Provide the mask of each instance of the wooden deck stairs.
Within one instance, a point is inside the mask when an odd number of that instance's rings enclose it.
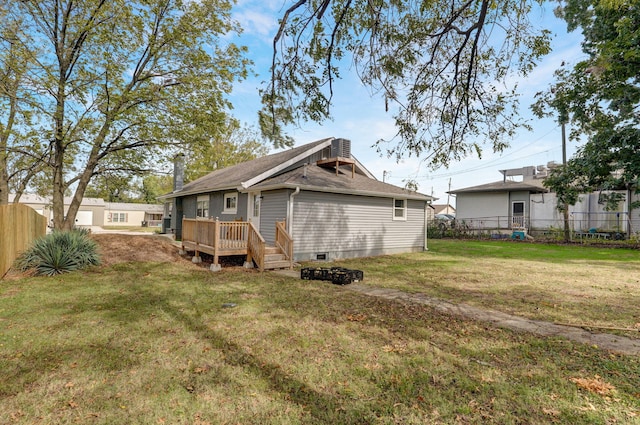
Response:
[[[291,262],[287,258],[285,254],[281,248],[273,246],[266,246],[264,254],[264,262],[263,269],[266,270],[289,268],[291,267]]]
[[[182,250],[186,252],[191,251],[195,253],[193,262],[200,262],[199,252],[204,252],[213,256],[213,263],[210,270],[220,270],[219,256],[247,255],[245,266],[251,266],[255,264],[260,271],[286,268],[293,269],[293,240],[287,231],[285,222],[276,222],[275,246],[267,246],[265,240],[252,223],[237,221],[229,222],[207,219],[191,219],[183,218],[182,241]]]

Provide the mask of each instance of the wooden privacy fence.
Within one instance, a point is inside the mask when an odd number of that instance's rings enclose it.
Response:
[[[20,204],[12,204],[0,206],[0,277],[4,276],[20,253],[27,249],[34,240],[45,235],[47,222],[46,218],[28,206]]]

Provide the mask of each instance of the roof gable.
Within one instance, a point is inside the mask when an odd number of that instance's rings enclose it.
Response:
[[[454,194],[465,193],[495,192],[528,191],[534,193],[544,193],[550,191],[542,186],[542,180],[528,180],[524,182],[501,181],[449,191],[448,193]]]

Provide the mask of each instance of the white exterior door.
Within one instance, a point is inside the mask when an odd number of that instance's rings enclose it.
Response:
[[[526,228],[525,217],[524,202],[520,201],[513,201],[512,204],[512,228]]]
[[[261,197],[260,192],[250,192],[249,194],[248,211],[247,216],[254,226],[259,232],[260,229],[260,219]]]

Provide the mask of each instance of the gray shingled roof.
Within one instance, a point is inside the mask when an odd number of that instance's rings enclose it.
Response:
[[[337,176],[334,168],[323,168],[316,165],[308,165],[306,172],[308,176],[304,177],[304,166],[299,168],[279,174],[298,160],[331,145],[333,138],[327,138],[284,151],[233,166],[218,170],[185,185],[182,190],[158,197],[164,199],[188,195],[239,188],[243,186],[247,188],[263,190],[282,188],[294,188],[299,187],[304,190],[321,191],[377,196],[393,197],[400,196],[407,199],[432,200],[432,197],[379,181],[357,172],[353,178],[350,167],[345,165]],[[356,160],[356,168],[361,171],[362,166]],[[250,182],[252,179],[259,180],[263,174],[265,178],[259,181]]]
[[[542,184],[543,180],[528,180],[523,182],[505,181],[501,181],[475,186],[454,190],[447,192],[452,194],[465,193],[492,192],[519,191],[527,191],[535,193],[545,193],[550,191],[548,189],[544,188]]]
[[[428,200],[433,198],[417,192],[408,191],[403,188],[379,181],[356,173],[353,177],[349,166],[341,167],[337,176],[335,168],[323,167],[312,164],[305,167],[304,166],[265,180],[251,187],[252,189],[267,190],[281,188],[292,188],[299,187],[303,190],[319,191],[335,193],[344,193],[371,196],[401,197],[409,199]]]
[[[217,170],[187,184],[185,184],[182,190],[160,197],[161,198],[170,198],[183,195],[238,188],[242,183],[255,177],[295,158],[300,155],[318,148],[320,149],[330,145],[333,138],[327,138],[277,153],[258,158],[247,162]]]

